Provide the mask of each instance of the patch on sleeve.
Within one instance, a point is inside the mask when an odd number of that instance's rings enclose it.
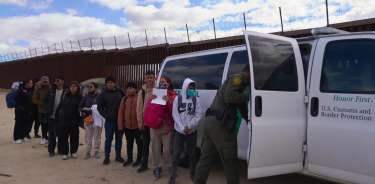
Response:
[[[241,78],[239,77],[235,77],[233,81],[233,84],[239,86],[240,86],[240,85],[242,82]]]

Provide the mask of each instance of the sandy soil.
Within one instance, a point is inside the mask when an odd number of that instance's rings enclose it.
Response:
[[[128,184],[149,184],[154,183],[166,184],[169,178],[167,169],[163,167],[162,179],[155,181],[151,170],[141,174],[136,173],[137,168],[128,167],[124,168],[120,163],[114,161],[114,157],[111,157],[111,163],[107,167],[102,164],[104,157],[104,129],[102,135],[102,145],[100,149],[101,159],[91,158],[87,160],[83,159],[85,152],[85,146],[80,146],[78,152],[78,159],[69,159],[63,162],[61,154],[53,157],[48,157],[47,149],[45,145],[40,145],[41,139],[34,138],[27,142],[20,144],[13,144],[14,113],[14,109],[7,109],[5,101],[5,96],[8,90],[0,90],[0,184],[57,184],[69,183],[82,184],[113,184],[117,183]],[[251,180],[246,180],[246,162],[240,162],[240,167],[241,183],[296,183],[306,184],[325,183],[330,183],[325,181],[315,179],[298,174],[287,175]],[[208,183],[217,184],[226,183],[225,176],[225,172],[219,161],[214,166],[210,174]],[[176,184],[191,184],[189,177],[189,170],[184,168],[179,168]],[[122,156],[126,160],[126,144],[124,140],[122,150]],[[84,143],[84,130],[80,129],[80,143]],[[114,153],[114,147],[111,152]],[[4,176],[4,174],[12,176]],[[149,167],[152,167],[150,162]]]

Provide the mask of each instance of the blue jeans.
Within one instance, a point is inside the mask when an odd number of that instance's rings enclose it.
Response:
[[[112,140],[113,140],[113,136],[115,133],[115,144],[116,156],[121,155],[122,144],[122,140],[124,133],[124,132],[119,130],[117,122],[115,123],[106,121],[105,124],[105,138],[106,136],[105,145],[105,156],[110,156]]]

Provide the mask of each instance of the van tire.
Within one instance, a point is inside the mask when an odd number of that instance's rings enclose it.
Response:
[[[188,155],[186,143],[184,143],[183,151],[180,157],[178,164],[179,167],[188,168],[190,167],[189,155]],[[201,149],[200,148],[196,148],[196,159],[197,163],[200,157],[200,153]]]

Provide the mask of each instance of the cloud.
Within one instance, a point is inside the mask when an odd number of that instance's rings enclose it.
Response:
[[[71,9],[67,8],[67,14],[72,15],[77,15],[81,14],[81,13],[74,9]]]
[[[31,9],[38,10],[42,10],[47,9],[51,6],[49,5],[54,1],[52,0],[29,0],[28,4],[26,5]]]
[[[128,8],[137,4],[137,0],[88,0],[93,3],[98,3],[102,6],[104,6],[109,8],[113,10],[119,10],[124,8]]]
[[[0,4],[13,4],[21,6],[26,6],[26,5],[28,1],[29,0],[0,0]]]

